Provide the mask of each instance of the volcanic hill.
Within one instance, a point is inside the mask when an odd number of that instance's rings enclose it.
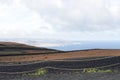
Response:
[[[120,49],[93,49],[87,50],[71,51],[62,51],[51,49],[44,48],[40,47],[31,46],[24,44],[12,42],[0,42],[0,62],[17,62],[32,61],[47,60],[59,60],[70,59],[87,58],[100,57],[104,57],[108,56],[106,57],[120,56]]]
[[[62,52],[62,51],[51,49],[44,48],[32,46],[20,43],[12,42],[0,42],[0,56],[9,56],[22,55],[34,55],[32,54],[36,55],[34,54],[38,55],[36,54],[41,54],[48,53],[46,54],[50,53],[54,53],[58,52],[56,53]]]

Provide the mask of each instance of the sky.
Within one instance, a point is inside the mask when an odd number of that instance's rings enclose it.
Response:
[[[31,39],[29,38],[36,39],[50,39],[65,40],[88,41],[119,41],[120,39],[120,0],[0,0],[0,37],[1,39],[8,38],[22,38]]]

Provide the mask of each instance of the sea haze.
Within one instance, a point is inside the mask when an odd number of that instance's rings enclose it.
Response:
[[[82,42],[79,42],[82,44],[72,44],[61,46],[53,47],[49,47],[51,48],[65,51],[79,50],[92,49],[120,49],[120,42],[118,41],[112,42],[114,41],[108,41],[110,42],[106,41],[94,41],[96,42],[90,41],[86,41]]]
[[[8,42],[16,42],[30,45],[39,47],[43,47],[55,49],[66,51],[78,50],[93,49],[120,49],[120,41],[73,41],[59,40],[55,39],[57,40],[53,39],[30,39],[32,38],[28,39],[20,39],[14,38],[16,39],[0,39],[1,42],[5,42],[3,41]]]

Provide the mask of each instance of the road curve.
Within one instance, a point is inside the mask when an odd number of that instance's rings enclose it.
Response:
[[[84,60],[86,61],[82,60],[83,61],[79,60],[74,61],[76,60],[71,61],[73,60],[68,61],[70,60],[65,61],[67,60],[63,61],[65,60],[61,60],[59,61],[60,60],[56,61],[45,61],[37,63],[30,64],[18,65],[1,66],[0,67],[0,72],[14,72],[12,73],[17,72],[25,72],[39,69],[45,67],[52,67],[59,68],[74,69],[79,69],[88,68],[92,68],[106,66],[120,63],[120,56],[115,56],[117,57],[105,58],[94,60],[95,59],[91,60]],[[120,64],[118,67],[120,68]]]

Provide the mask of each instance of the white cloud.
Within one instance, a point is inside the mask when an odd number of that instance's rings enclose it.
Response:
[[[119,36],[120,32],[120,1],[116,0],[0,0],[0,33],[1,31],[0,37],[4,38],[5,37],[11,38],[10,37],[14,38],[18,37],[23,38],[28,38],[26,37],[33,38],[46,38],[55,39],[74,40],[120,40]]]
[[[32,44],[32,45],[40,47],[55,47],[60,46],[64,46],[66,44],[58,43],[38,43],[36,44]]]
[[[25,0],[28,1],[25,3],[29,6],[28,7],[41,14],[43,18],[44,18],[50,23],[54,26],[58,28],[58,30],[62,29],[66,30],[83,30],[83,29],[87,30],[89,27],[89,29],[94,28],[95,31],[95,27],[88,26],[91,25],[102,24],[108,20],[110,19],[106,19],[109,17],[104,4],[105,4],[103,0],[75,0],[76,1],[72,0],[51,0],[53,1],[45,0],[47,1],[39,0],[32,0],[32,4],[29,0]],[[62,1],[61,2],[62,7],[60,8],[54,4],[57,4],[58,1]],[[69,29],[68,28],[69,26]]]
[[[80,42],[69,41],[65,42],[67,41],[59,41],[59,40],[51,42],[49,41],[45,41],[47,40],[41,41],[40,40],[38,41],[28,42],[28,44],[29,44],[40,47],[57,47],[62,46],[75,45],[79,45],[77,44],[82,45],[84,43]],[[27,42],[26,41],[26,43],[27,43]]]
[[[7,0],[5,4],[5,1],[3,5],[2,3],[0,6],[0,30],[1,34],[0,35],[2,38],[6,38],[6,37],[10,38],[14,38],[18,37],[16,38],[33,37],[31,36],[35,37],[42,36],[44,33],[44,35],[50,33],[48,34],[52,34],[53,30],[50,24],[46,23],[41,17],[38,13],[32,11],[28,8],[27,8],[25,4],[20,1],[22,0],[9,0],[9,6]]]

